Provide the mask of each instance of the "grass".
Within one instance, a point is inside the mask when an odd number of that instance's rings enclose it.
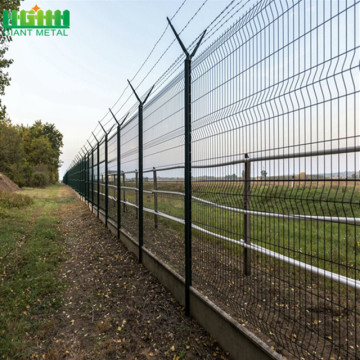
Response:
[[[293,220],[255,216],[251,216],[251,237],[253,243],[301,261],[347,276],[359,278],[360,256],[360,234],[358,226],[333,222]],[[288,184],[281,183],[272,185],[253,182],[251,186],[251,210],[271,213],[360,218],[360,187],[354,182],[344,183],[314,182],[309,185],[304,183]],[[244,215],[193,201],[192,215],[193,223],[215,233],[239,240],[244,238]],[[193,195],[212,202],[234,208],[242,209],[244,201],[242,182],[193,182]],[[158,211],[183,219],[184,215],[184,198],[176,195],[158,194]],[[205,235],[198,231],[193,231],[194,239],[216,242],[220,246],[230,249],[235,245]],[[183,192],[183,183],[175,182],[159,182],[157,188],[163,190]],[[183,232],[183,226],[175,222],[159,217],[159,222],[177,230]],[[144,207],[154,209],[154,195],[144,194]],[[135,192],[127,189],[126,196],[128,201],[135,203]],[[153,182],[144,182],[144,189],[152,190]],[[151,214],[145,213],[146,218],[154,218]],[[127,182],[126,186],[135,186],[135,183]]]
[[[50,314],[61,305],[61,295],[65,285],[56,278],[56,274],[63,259],[63,238],[58,229],[58,222],[57,213],[64,199],[59,197],[60,185],[55,185],[44,189],[27,189],[19,193],[5,194],[0,194],[0,214],[7,214],[0,220],[0,358],[9,359],[26,359],[30,357],[29,352],[31,348],[39,339],[43,338],[51,325]]]

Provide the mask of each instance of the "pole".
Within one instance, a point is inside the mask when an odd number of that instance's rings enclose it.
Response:
[[[91,209],[93,213],[94,199],[93,195],[94,193],[94,180],[93,182],[94,174],[94,149],[88,139],[87,141],[91,149],[91,174],[88,175],[91,176],[89,188],[89,200],[91,204]],[[89,155],[89,169],[90,167],[90,153]],[[90,192],[90,184],[91,186],[91,195]]]
[[[139,263],[142,263],[142,258],[143,236],[143,104],[140,102],[138,111],[139,113],[138,136],[138,141],[139,153],[138,157],[139,171],[138,176],[139,180],[138,197],[139,205],[138,209],[139,225]]]
[[[186,314],[190,315],[190,288],[192,285],[192,227],[192,188],[191,179],[192,175],[191,166],[191,59],[186,59],[185,62],[185,273],[185,281],[186,293],[185,300]]]
[[[105,137],[105,227],[107,227],[108,217],[108,135],[106,132]]]
[[[117,175],[117,224],[117,234],[118,238],[120,237],[121,219],[121,127],[125,121],[129,114],[130,113],[127,113],[120,124],[110,108],[109,109],[109,110],[117,124]]]
[[[184,88],[185,101],[184,106],[184,120],[185,124],[184,128],[185,144],[185,170],[184,174],[185,182],[185,212],[184,216],[185,220],[185,311],[186,315],[190,315],[190,288],[192,285],[192,222],[192,176],[191,163],[192,159],[191,152],[191,62],[197,51],[206,32],[205,30],[199,40],[191,54],[187,50],[168,17],[167,19],[169,24],[184,53],[186,56],[184,64],[185,87]]]
[[[116,195],[117,201],[117,237],[120,238],[121,218],[121,142],[120,144],[121,138],[121,128],[120,124],[118,124],[117,129],[117,197]]]
[[[100,158],[100,145],[98,141],[97,144],[97,216],[99,219],[100,209],[100,168],[99,164]]]
[[[136,97],[139,103],[138,110],[138,162],[139,168],[138,172],[139,180],[139,187],[138,191],[139,195],[139,204],[138,208],[139,218],[139,252],[138,259],[139,257],[139,263],[142,263],[142,258],[143,236],[143,107],[149,97],[152,90],[153,90],[154,86],[150,89],[144,100],[141,100],[134,89],[129,80],[127,80]]]

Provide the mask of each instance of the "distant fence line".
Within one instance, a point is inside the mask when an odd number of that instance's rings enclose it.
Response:
[[[159,89],[154,87],[141,98],[129,82],[139,106],[123,119],[118,119],[110,109],[114,122],[101,125],[103,137],[95,136],[96,143],[75,161],[62,180],[71,186],[100,214],[117,225],[118,233],[125,232],[137,240],[140,263],[144,247],[185,279],[185,311],[189,313],[191,288],[198,290],[231,316],[289,357],[323,359],[341,358],[356,359],[360,357],[360,203],[360,73],[359,0],[349,0],[345,2],[257,0],[226,32],[197,56],[205,31],[187,50],[169,20],[171,28],[185,55],[184,70]]]

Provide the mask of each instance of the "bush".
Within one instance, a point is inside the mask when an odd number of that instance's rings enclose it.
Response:
[[[8,211],[4,209],[0,208],[0,219],[9,217],[10,216]]]
[[[48,185],[49,185],[49,177],[44,173],[34,173],[31,178],[30,182],[30,186],[33,187],[44,187]]]
[[[33,203],[33,202],[32,198],[26,195],[22,194],[14,193],[0,192],[0,207],[3,208],[19,208],[27,206]]]

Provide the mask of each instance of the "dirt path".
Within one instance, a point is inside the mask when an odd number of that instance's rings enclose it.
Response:
[[[68,284],[65,295],[64,304],[56,313],[53,320],[55,330],[49,332],[44,340],[37,346],[46,359],[211,359],[227,359],[228,355],[218,346],[196,322],[184,316],[183,310],[171,295],[144,267],[138,264],[136,258],[126,250],[119,240],[110,233],[96,217],[91,214],[85,204],[79,201],[71,202],[64,201],[60,215],[59,227],[66,239],[66,260],[58,276]],[[62,197],[76,196],[69,188],[63,187],[60,192]]]

